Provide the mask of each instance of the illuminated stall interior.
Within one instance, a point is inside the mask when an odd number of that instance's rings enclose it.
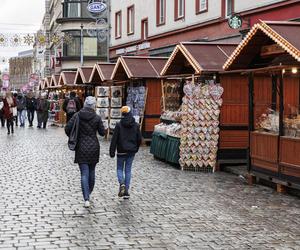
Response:
[[[271,180],[279,185],[278,183],[296,186],[300,184],[300,116],[299,112],[300,86],[299,74],[300,66],[300,23],[296,22],[262,22],[255,24],[245,38],[235,50],[227,61],[224,66],[224,70],[240,72],[248,76],[249,80],[249,126],[250,142],[249,169],[253,175]]]
[[[248,140],[248,84],[247,77],[234,73],[225,75],[222,66],[237,46],[237,44],[214,43],[194,42],[184,42],[177,45],[161,73],[166,80],[164,82],[164,95],[167,96],[168,87],[170,79],[181,79],[181,90],[185,81],[192,81],[204,84],[207,82],[220,83],[224,91],[222,98],[223,102],[219,119],[219,128],[220,128],[218,148],[218,164],[225,163],[245,163],[247,158]],[[168,97],[165,97],[164,106],[168,112]],[[183,101],[179,97],[178,102]]]

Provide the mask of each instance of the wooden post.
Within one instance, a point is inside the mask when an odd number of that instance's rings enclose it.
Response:
[[[248,77],[248,81],[249,93],[248,92],[249,98],[249,112],[248,117],[249,121],[248,132],[248,138],[249,136],[248,143],[249,145],[247,151],[247,168],[249,172],[251,168],[251,158],[250,154],[251,140],[251,133],[254,129],[254,99],[253,95],[254,89],[254,77],[253,72],[251,72]]]
[[[248,185],[252,185],[256,184],[256,176],[252,175],[253,174],[249,174],[248,173],[247,178]]]
[[[272,75],[272,103],[271,108],[275,111],[277,107],[277,75],[273,74]]]
[[[161,80],[162,95],[162,100],[163,112],[166,111],[166,104],[165,97],[164,84],[164,80]]]
[[[285,186],[281,184],[277,184],[276,187],[278,193],[280,193],[284,194],[288,191],[287,190],[286,186]]]
[[[284,135],[284,102],[284,96],[283,81],[283,77],[282,73],[280,73],[279,78],[279,137]]]

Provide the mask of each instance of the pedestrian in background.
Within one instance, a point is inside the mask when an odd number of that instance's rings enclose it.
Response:
[[[117,148],[117,175],[118,181],[120,186],[118,196],[127,199],[130,197],[129,192],[131,177],[132,166],[135,155],[138,151],[142,140],[141,134],[139,126],[135,121],[133,117],[129,106],[125,106],[121,108],[122,118],[120,122],[116,124],[110,146],[110,157],[114,158],[116,150]]]
[[[17,111],[20,124],[20,127],[25,127],[26,115],[26,100],[25,96],[21,93],[18,93],[17,100],[16,98],[17,107]]]
[[[32,127],[33,125],[34,115],[37,105],[37,101],[32,92],[29,92],[27,95],[26,101],[27,113],[28,120],[29,124],[29,127]]]
[[[77,97],[75,92],[70,92],[70,97],[65,99],[64,103],[63,104],[63,109],[67,116],[67,123],[73,116],[73,115],[81,109],[81,106],[79,101]]]
[[[1,91],[0,96],[0,118],[1,126],[4,127],[5,125],[4,113],[3,109],[4,105],[3,98],[3,94]]]
[[[41,128],[46,129],[48,119],[49,103],[47,99],[47,95],[46,93],[42,93],[37,101],[37,114],[38,124],[37,128]]]
[[[15,125],[18,126],[18,113],[14,114],[14,117]],[[15,100],[17,99],[18,95],[19,94],[15,92],[14,94],[13,92],[13,96]]]
[[[14,133],[14,118],[17,112],[16,111],[16,100],[10,91],[8,91],[4,100],[3,101],[4,105],[3,109],[4,113],[4,117],[6,120],[8,134],[13,133]]]
[[[95,182],[95,169],[96,165],[99,161],[100,151],[100,146],[99,141],[97,137],[97,131],[101,136],[105,136],[105,132],[101,118],[97,115],[95,111],[96,107],[96,98],[91,96],[86,98],[83,109],[73,116],[66,126],[65,129],[66,134],[69,136],[74,125],[77,119],[79,119],[79,124],[77,142],[75,152],[75,163],[79,164],[81,175],[81,184],[82,192],[84,200],[84,206],[89,208],[90,204],[90,196],[94,188]]]

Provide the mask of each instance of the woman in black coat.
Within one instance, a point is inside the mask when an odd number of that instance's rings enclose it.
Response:
[[[95,165],[99,162],[100,150],[100,146],[99,141],[97,137],[97,130],[101,137],[105,135],[105,130],[101,118],[97,115],[95,111],[96,105],[96,101],[95,97],[90,96],[85,99],[84,108],[74,115],[70,121],[66,124],[65,131],[69,137],[77,116],[79,117],[79,126],[77,143],[75,151],[75,163],[78,163],[80,168],[81,174],[81,183],[82,191],[85,203],[85,208],[90,206],[89,200],[95,184]]]

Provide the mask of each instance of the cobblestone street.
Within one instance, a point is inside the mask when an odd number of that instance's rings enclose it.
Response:
[[[1,161],[0,184],[1,199],[0,208],[0,249],[120,249],[296,249],[300,249],[300,200],[296,197],[276,193],[273,189],[261,186],[248,186],[238,177],[224,173],[209,174],[203,173],[182,172],[161,162],[154,160],[147,147],[142,148],[135,160],[130,201],[117,198],[118,186],[115,174],[115,160],[108,157],[108,142],[101,142],[101,157],[96,174],[96,186],[92,197],[93,201],[91,209],[84,209],[80,185],[79,167],[73,163],[73,152],[68,150],[63,129],[50,127],[46,130],[16,128],[15,135],[7,136],[5,128],[0,128],[0,142]]]

